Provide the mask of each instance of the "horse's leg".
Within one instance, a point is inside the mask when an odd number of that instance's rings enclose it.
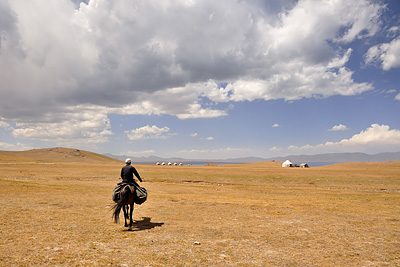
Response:
[[[125,225],[123,226],[127,227],[128,226],[127,221],[128,213],[127,209],[129,209],[128,206],[128,205],[124,205],[123,208],[124,215]]]
[[[129,204],[128,204],[124,207],[126,207],[126,219],[129,220],[130,219],[129,214]]]
[[[130,216],[130,222],[129,229],[133,228],[132,227],[133,221],[133,217],[134,203],[130,204],[130,214],[129,212]]]

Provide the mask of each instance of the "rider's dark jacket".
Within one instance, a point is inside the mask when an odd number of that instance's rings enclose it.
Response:
[[[142,180],[139,174],[135,168],[132,165],[128,164],[121,169],[121,174],[122,182],[125,183],[137,184],[136,183],[134,179],[133,176],[134,175],[138,178],[141,183],[142,181]]]

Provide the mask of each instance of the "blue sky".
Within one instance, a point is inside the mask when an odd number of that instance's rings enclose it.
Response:
[[[396,0],[386,1],[307,0],[299,1],[273,1],[193,0],[169,1],[98,0],[82,1],[73,0],[45,1],[0,0],[0,150],[17,150],[61,146],[119,155],[200,158],[231,158],[251,156],[268,157],[296,154],[311,154],[341,152],[357,152],[374,153],[400,151],[400,2]]]

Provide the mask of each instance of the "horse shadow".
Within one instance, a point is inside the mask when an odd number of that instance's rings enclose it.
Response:
[[[160,227],[165,223],[155,223],[151,222],[151,218],[149,217],[142,217],[142,220],[135,220],[132,225],[132,229],[128,229],[128,231],[140,231],[152,229],[156,227]]]

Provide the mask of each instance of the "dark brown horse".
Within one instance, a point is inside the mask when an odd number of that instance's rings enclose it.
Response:
[[[129,230],[133,229],[132,228],[133,220],[133,215],[134,205],[136,197],[136,191],[134,186],[132,185],[126,185],[121,189],[120,193],[120,197],[119,201],[115,204],[113,208],[114,210],[113,214],[114,222],[117,223],[119,222],[119,217],[121,209],[123,210],[124,214],[125,223],[125,227],[128,227],[127,220],[130,220],[129,226]]]

